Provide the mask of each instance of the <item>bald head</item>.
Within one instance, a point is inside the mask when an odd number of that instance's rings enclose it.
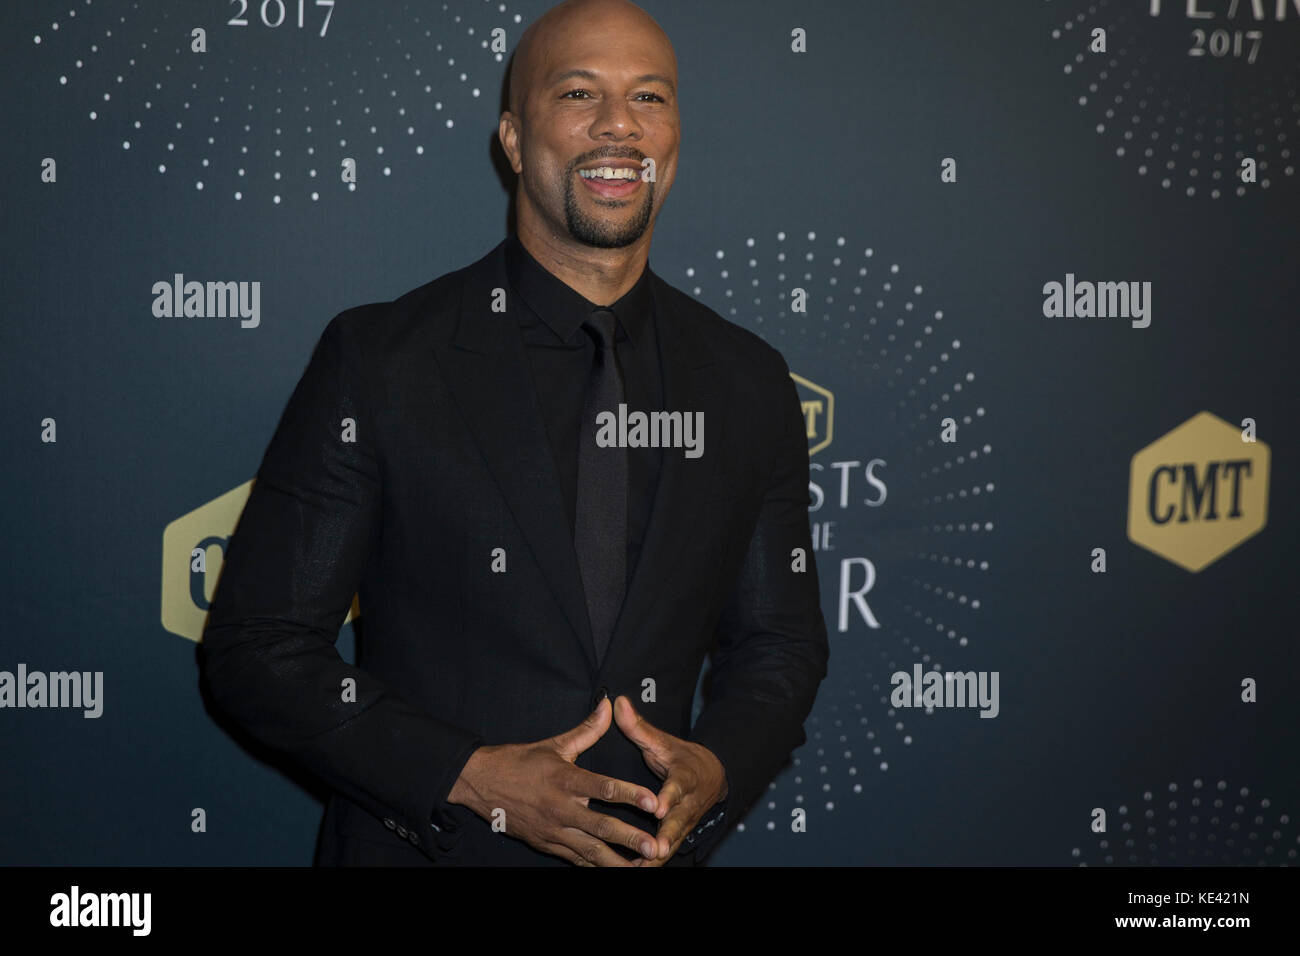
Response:
[[[573,31],[589,31],[605,28],[636,38],[640,44],[648,44],[658,48],[672,63],[674,84],[676,80],[676,59],[669,38],[650,15],[628,0],[565,0],[547,11],[527,28],[520,39],[512,59],[508,82],[508,109],[514,116],[524,119],[529,92],[540,87],[550,66],[548,52],[554,49],[562,38]]]

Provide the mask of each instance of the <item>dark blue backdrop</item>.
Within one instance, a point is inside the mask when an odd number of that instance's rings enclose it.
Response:
[[[650,265],[670,282],[781,348],[809,401],[835,402],[833,428],[810,437],[825,611],[832,638],[831,667],[795,762],[714,857],[716,863],[1078,864],[1295,862],[1300,678],[1290,609],[1297,554],[1296,343],[1300,8],[1269,3],[1265,22],[1225,2],[1128,2],[688,3],[645,3],[676,44],[684,136],[679,176],[657,229]],[[216,726],[198,698],[190,549],[229,530],[230,506],[208,505],[249,480],[324,323],[349,305],[389,299],[486,253],[506,232],[510,184],[494,141],[506,58],[491,51],[491,30],[504,28],[508,51],[545,4],[336,2],[323,37],[325,9],[288,0],[286,18],[255,0],[237,26],[240,3],[67,1],[4,6],[3,325],[4,521],[0,669],[103,671],[103,712],[0,708],[0,864],[309,864],[321,806],[308,783],[251,756]],[[1272,459],[1252,488],[1269,490],[1263,529],[1194,572],[1128,538],[1132,456],[1204,410],[1236,428],[1253,418]],[[1000,713],[892,708],[890,675],[913,667],[999,672]],[[174,277],[260,283],[260,320],[154,316],[152,286]],[[1043,285],[1078,280],[1151,282],[1152,321],[1045,317]],[[209,546],[198,592],[216,579],[221,548]],[[872,588],[841,617],[843,571],[849,589]],[[338,177],[343,156],[359,160],[355,191]],[[807,809],[807,832],[791,832],[791,809]],[[207,53],[191,52],[192,28],[205,28]],[[791,311],[794,288],[808,292],[807,312]],[[1106,52],[1090,52],[1095,27],[1106,29]],[[193,809],[206,811],[206,832],[191,831]],[[943,418],[958,426],[956,442],[941,441]],[[1254,181],[1242,182],[1242,158],[1256,160]]]

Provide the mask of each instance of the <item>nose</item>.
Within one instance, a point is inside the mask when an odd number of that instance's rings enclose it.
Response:
[[[608,132],[616,133],[619,138],[628,137],[639,138],[641,134],[641,126],[631,105],[623,98],[611,97],[602,102],[595,118],[592,131],[593,136],[601,136]]]

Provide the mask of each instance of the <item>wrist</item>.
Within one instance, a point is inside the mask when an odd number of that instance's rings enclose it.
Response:
[[[482,781],[484,766],[492,747],[482,746],[472,752],[448,794],[446,803],[464,806],[480,816],[486,816],[481,808],[485,801],[478,785]]]
[[[729,783],[725,769],[720,759],[707,747],[701,744],[696,744],[706,759],[714,768],[719,779],[717,794],[715,802],[721,802],[727,797],[729,790]]]

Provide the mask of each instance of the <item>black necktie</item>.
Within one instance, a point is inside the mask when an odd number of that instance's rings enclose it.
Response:
[[[596,340],[596,354],[586,393],[579,439],[576,503],[575,544],[599,664],[604,657],[623,601],[626,583],[628,456],[625,446],[598,447],[596,415],[607,411],[618,417],[619,405],[625,401],[623,382],[614,349],[616,318],[609,309],[595,309],[581,327]]]

